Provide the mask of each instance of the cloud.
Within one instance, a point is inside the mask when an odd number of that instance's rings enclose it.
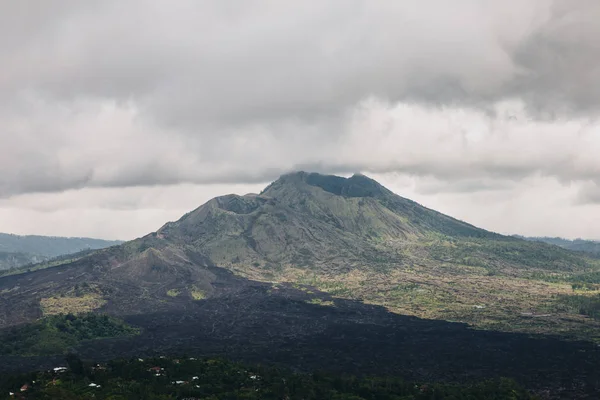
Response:
[[[519,180],[534,174],[549,176],[565,182],[597,179],[600,174],[600,164],[597,155],[600,150],[600,121],[582,117],[565,120],[543,121],[532,119],[521,101],[497,104],[493,113],[458,107],[435,107],[409,103],[390,103],[372,99],[361,103],[331,124],[289,123],[254,124],[240,128],[223,129],[221,137],[189,136],[176,132],[166,132],[143,120],[134,105],[111,103],[82,103],[74,110],[44,104],[36,124],[19,125],[19,118],[3,126],[15,129],[14,134],[6,136],[6,156],[0,160],[0,167],[6,172],[0,181],[0,193],[9,196],[21,193],[61,191],[86,187],[130,187],[180,184],[257,183],[272,180],[286,171],[300,169],[334,173],[361,171],[379,173],[399,171],[419,176],[431,176],[446,182],[446,190],[476,190],[484,180],[487,187],[506,179]],[[328,135],[325,130],[332,128],[344,133]],[[47,127],[52,127],[45,135],[38,134]]]
[[[546,117],[569,114],[597,113],[600,102],[600,93],[594,89],[594,83],[600,79],[600,67],[598,63],[600,56],[600,46],[597,39],[600,35],[600,27],[597,22],[600,12],[600,3],[592,0],[557,0],[552,5],[548,19],[528,36],[516,47],[512,58],[524,71],[520,78],[515,79],[509,87],[512,94],[523,99],[533,108]]]
[[[484,10],[494,2],[463,1],[452,4],[431,0],[419,4],[407,2],[382,6],[363,1],[334,1],[311,5],[255,1],[244,7],[232,2],[207,2],[181,1],[176,3],[119,2],[112,0],[84,8],[65,1],[63,7],[44,11],[49,18],[41,23],[37,4],[25,0],[16,12],[8,2],[5,6],[2,36],[22,38],[24,43],[7,43],[2,60],[6,68],[4,83],[6,89],[21,90],[23,82],[35,90],[59,99],[68,100],[81,97],[134,98],[152,110],[152,114],[171,124],[242,121],[336,112],[361,100],[365,95],[376,94],[393,100],[408,97],[456,96],[462,92],[480,96],[509,79],[517,70],[505,48],[505,43],[518,42],[527,32],[533,13],[546,8],[543,1],[531,2],[539,7],[521,6],[518,12],[503,12],[496,21],[495,8]],[[510,30],[502,24],[511,18]]]
[[[357,109],[350,121],[348,129],[349,135],[342,150],[336,154],[339,161],[350,160],[362,169],[378,172],[401,171],[418,175],[429,175],[451,180],[466,178],[503,178],[520,179],[537,173],[557,178],[562,181],[597,179],[600,173],[600,163],[596,155],[600,149],[600,120],[588,118],[574,118],[566,120],[542,121],[533,119],[527,112],[524,104],[520,101],[506,102],[497,104],[492,115],[481,111],[450,107],[431,108],[410,104],[391,104],[373,100],[366,102]]]
[[[581,182],[577,194],[575,198],[575,203],[579,205],[600,205],[600,182],[596,181],[589,180]]]
[[[563,187],[582,187],[569,202],[596,203],[595,191],[600,183],[599,136],[600,95],[595,85],[600,79],[600,4],[595,0],[459,1],[428,0],[379,3],[363,0],[333,0],[317,4],[266,0],[149,2],[108,0],[94,3],[66,0],[45,3],[24,0],[0,4],[0,199],[23,199],[23,195],[37,196],[39,204],[51,194],[123,189],[122,204],[133,204],[130,189],[141,188],[148,193],[170,185],[175,190],[182,185],[263,184],[290,170],[301,169],[344,174],[358,171],[380,174],[400,173],[419,180],[415,194],[499,193],[513,190],[535,175],[557,181]]]
[[[259,192],[265,185],[265,183],[240,185],[233,184],[195,185],[182,185],[118,188],[87,188],[50,193],[37,193],[18,195],[8,198],[0,199],[0,231],[18,234],[31,234],[109,238],[128,240],[145,235],[156,230],[168,221],[173,221],[214,197],[228,193],[246,194]]]
[[[243,6],[232,1],[199,2],[184,0],[177,3],[132,1],[125,3],[113,0],[87,5],[69,1],[53,2],[52,7],[25,0],[19,4],[3,3],[1,37],[21,39],[1,42],[4,78],[0,82],[4,93],[13,94],[25,88],[62,101],[93,97],[126,100],[133,99],[162,124],[191,127],[208,123],[227,124],[286,118],[313,118],[334,114],[372,95],[394,102],[412,100],[443,104],[450,102],[481,106],[512,97],[521,97],[548,112],[596,109],[600,103],[592,84],[598,76],[597,18],[600,14],[600,6],[593,0],[542,0],[497,2],[489,0],[463,0],[451,3],[438,0],[376,4],[362,0],[336,0],[313,4],[252,1]]]
[[[558,236],[574,239],[580,237],[592,239],[600,239],[600,216],[598,204],[578,204],[573,201],[585,185],[584,183],[573,183],[565,185],[553,178],[540,175],[534,175],[517,182],[513,182],[504,188],[494,187],[494,190],[478,190],[473,192],[445,191],[432,193],[422,191],[423,187],[435,181],[430,178],[421,178],[399,173],[374,174],[373,177],[396,193],[410,198],[428,207],[442,212],[481,227],[507,235],[518,234],[529,236]]]

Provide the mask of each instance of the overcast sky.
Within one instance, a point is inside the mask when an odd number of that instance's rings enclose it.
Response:
[[[258,191],[282,173],[298,169],[347,175],[357,171],[370,175],[400,195],[498,233],[600,238],[600,0],[420,0],[390,1],[356,0],[306,1],[252,0],[106,0],[95,2],[75,0],[0,0],[0,232],[130,239],[150,232],[217,195]]]

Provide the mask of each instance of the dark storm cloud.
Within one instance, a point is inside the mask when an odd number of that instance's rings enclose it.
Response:
[[[261,1],[94,2],[64,1],[36,2],[26,0],[0,2],[0,149],[0,196],[88,187],[119,187],[201,183],[263,182],[292,169],[313,169],[323,172],[402,172],[454,182],[512,178],[521,179],[536,172],[566,181],[586,179],[600,169],[593,155],[600,144],[594,137],[600,96],[594,85],[599,79],[600,6],[594,1],[541,0],[500,2],[488,0],[389,2],[335,0],[321,3]],[[535,119],[560,120],[566,134],[547,133],[554,128]],[[441,185],[439,190],[469,190],[458,183],[455,189]],[[519,105],[510,109],[502,106],[506,100]]]

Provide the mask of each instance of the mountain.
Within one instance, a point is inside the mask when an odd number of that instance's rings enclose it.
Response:
[[[600,241],[598,241],[579,239],[571,240],[558,237],[530,237],[516,236],[523,239],[533,241],[537,241],[546,243],[558,246],[569,250],[591,254],[595,257],[600,257]]]
[[[167,224],[156,233],[156,237],[179,243],[184,243],[203,253],[219,266],[225,266],[246,275],[263,276],[267,271],[290,267],[306,267],[324,269],[329,273],[342,272],[368,263],[370,267],[402,262],[403,257],[398,251],[398,245],[435,235],[457,237],[496,238],[500,236],[446,216],[395,195],[376,182],[362,175],[355,175],[350,178],[303,173],[295,173],[284,176],[266,188],[261,194],[241,196],[231,195],[215,198],[174,223]]]
[[[368,177],[358,174],[348,178],[300,172],[282,176],[258,194],[220,196],[148,235],[120,245],[88,252],[67,260],[0,277],[0,341],[3,327],[10,330],[43,317],[69,313],[108,313],[140,329],[140,337],[91,340],[70,346],[83,356],[92,359],[180,353],[225,356],[256,362],[282,363],[298,368],[326,367],[355,373],[380,372],[399,374],[417,380],[438,379],[461,380],[471,377],[513,376],[526,386],[565,385],[564,376],[573,382],[600,382],[597,370],[597,345],[570,339],[599,340],[600,286],[593,280],[600,276],[600,260],[548,244],[495,234],[427,208],[395,194]],[[57,362],[55,358],[0,354],[0,369],[48,368]],[[51,336],[44,344],[47,353],[56,346]],[[19,337],[19,331],[3,337]],[[551,339],[538,334],[552,334]]]
[[[24,236],[0,233],[0,270],[20,267],[24,265],[39,263],[57,257],[92,249],[99,249],[123,243],[120,241],[111,241],[87,238],[74,238],[58,237],[36,236],[32,235]]]
[[[0,291],[5,285],[12,303],[22,301],[28,305],[0,313],[0,324],[8,325],[55,311],[99,309],[121,314],[132,314],[158,309],[179,308],[196,298],[216,295],[214,266],[244,278],[266,282],[287,282],[307,285],[336,296],[382,305],[395,312],[423,317],[467,322],[483,328],[569,334],[588,334],[589,323],[565,297],[573,294],[572,282],[600,271],[600,261],[555,246],[501,235],[481,229],[422,206],[395,194],[368,177],[358,174],[348,178],[298,172],[285,175],[257,194],[221,196],[211,200],[174,222],[167,223],[157,231],[138,239],[66,262],[60,266],[14,278],[16,284],[0,280]],[[20,296],[22,289],[33,286],[37,297]],[[529,316],[548,315],[542,320]]]

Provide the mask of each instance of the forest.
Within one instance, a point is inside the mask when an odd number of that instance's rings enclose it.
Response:
[[[40,399],[99,399],[122,400],[141,399],[156,400],[181,399],[226,400],[230,399],[345,400],[498,400],[502,399],[523,400],[537,399],[511,380],[505,379],[490,380],[468,384],[435,384],[410,382],[394,377],[356,376],[321,373],[295,373],[285,369],[261,365],[247,365],[219,359],[197,359],[190,357],[173,358],[161,357],[145,359],[113,360],[105,364],[92,364],[83,362],[78,356],[71,354],[65,358],[65,363],[49,371],[0,377],[0,393],[7,398]]]
[[[0,332],[0,355],[50,355],[63,353],[71,346],[75,345],[82,341],[96,339],[132,335],[140,332],[135,328],[131,327],[116,318],[105,315],[89,313],[77,315],[70,314],[49,316],[30,324],[13,327]]]

